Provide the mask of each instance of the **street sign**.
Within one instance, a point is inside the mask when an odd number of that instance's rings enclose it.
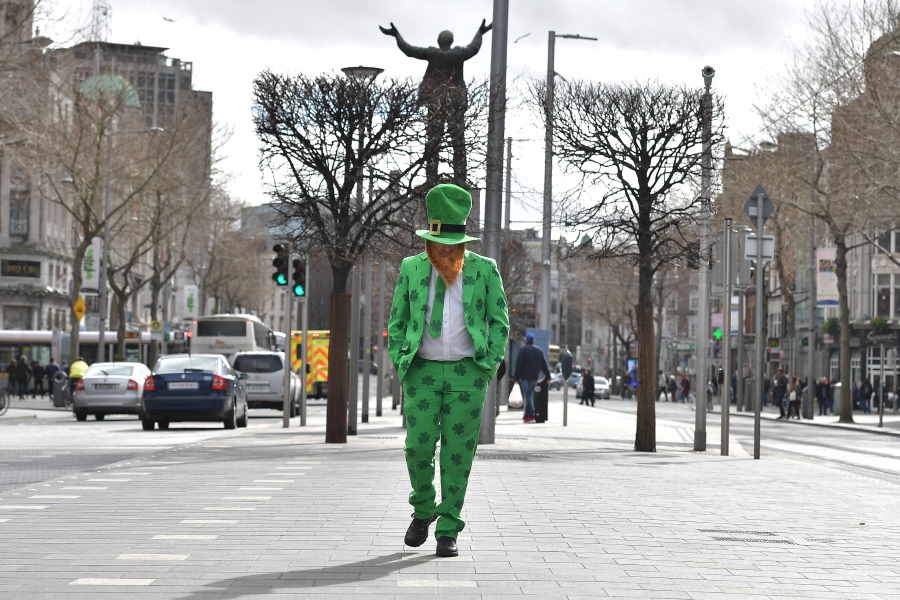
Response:
[[[745,259],[754,261],[757,257],[757,236],[752,233],[748,233],[745,240],[744,251]],[[762,235],[762,259],[769,260],[773,259],[774,255],[774,235]]]
[[[758,207],[762,205],[762,215],[763,221],[771,217],[774,211],[773,205],[762,185],[758,185],[744,204],[744,214],[755,221],[758,215]]]
[[[155,341],[163,341],[163,324],[161,320],[152,320],[150,324],[151,334],[151,339]]]
[[[83,296],[79,296],[73,305],[73,310],[79,321],[82,320],[86,311],[86,304]]]

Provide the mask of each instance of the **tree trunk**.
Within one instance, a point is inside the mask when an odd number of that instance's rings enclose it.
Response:
[[[75,250],[72,262],[72,288],[69,299],[70,344],[68,362],[70,364],[76,360],[80,354],[80,327],[79,320],[74,310],[75,301],[80,297],[80,289],[83,281],[82,274],[83,264],[87,249],[90,244],[83,241]]]
[[[116,308],[118,324],[117,325],[117,348],[115,353],[114,360],[121,361],[126,361],[126,310],[127,304],[130,294],[120,294],[116,293],[115,297],[117,305]]]
[[[839,423],[853,423],[853,411],[851,390],[852,384],[850,374],[850,326],[849,297],[847,283],[848,272],[847,257],[848,249],[845,240],[842,235],[835,235],[835,270],[839,299],[840,347],[840,377],[841,383],[840,416]]]
[[[635,451],[655,452],[655,409],[657,382],[655,363],[656,354],[655,350],[656,342],[654,333],[653,296],[652,292],[653,274],[650,257],[641,257],[639,269],[639,279],[638,302],[635,308],[638,333],[638,366],[637,417],[635,443]]]
[[[151,315],[151,320],[159,320],[159,298],[162,286],[160,281],[158,275],[154,274],[150,281],[151,299],[151,305],[150,309]],[[158,341],[152,340],[149,347],[148,361],[151,366],[155,364],[159,354]]]
[[[332,265],[333,287],[331,298],[330,317],[329,365],[328,392],[326,423],[326,443],[347,443],[349,376],[348,354],[349,350],[349,325],[351,318],[351,294],[346,291],[346,284],[351,265]]]

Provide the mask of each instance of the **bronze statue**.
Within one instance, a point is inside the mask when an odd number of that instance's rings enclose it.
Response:
[[[481,46],[483,34],[491,30],[492,25],[483,20],[469,45],[452,47],[453,33],[446,30],[438,34],[438,47],[415,47],[406,42],[391,22],[389,28],[378,27],[384,34],[395,38],[399,49],[409,57],[427,61],[428,65],[419,87],[418,104],[427,108],[426,153],[426,177],[428,187],[438,183],[438,170],[440,142],[446,127],[450,135],[453,152],[453,183],[462,186],[467,186],[464,129],[465,114],[467,107],[467,91],[463,73],[463,63],[477,54]]]

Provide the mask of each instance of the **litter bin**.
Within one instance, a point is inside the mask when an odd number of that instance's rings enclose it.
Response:
[[[542,423],[548,420],[548,402],[549,380],[543,379],[537,382],[534,389],[535,422]]]
[[[52,396],[53,407],[66,407],[69,394],[68,385],[68,379],[65,374],[61,372],[57,372],[53,377],[52,384],[53,391]]]

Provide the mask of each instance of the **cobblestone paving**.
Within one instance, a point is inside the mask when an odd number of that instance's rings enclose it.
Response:
[[[484,598],[588,599],[615,598],[729,599],[733,598],[900,599],[900,515],[897,510],[897,484],[780,455],[756,462],[740,455],[721,458],[713,446],[708,453],[691,453],[681,424],[660,421],[657,454],[630,452],[634,421],[623,413],[570,406],[570,428],[561,428],[557,413],[548,425],[522,425],[519,413],[502,413],[496,445],[481,447],[472,473],[458,558],[434,558],[434,540],[417,549],[403,548],[402,537],[409,520],[406,476],[396,415],[374,420],[344,447],[322,444],[322,414],[311,415],[309,430],[258,429],[143,454],[123,461],[0,492],[0,597],[18,600],[122,598],[191,600],[249,598]]]

